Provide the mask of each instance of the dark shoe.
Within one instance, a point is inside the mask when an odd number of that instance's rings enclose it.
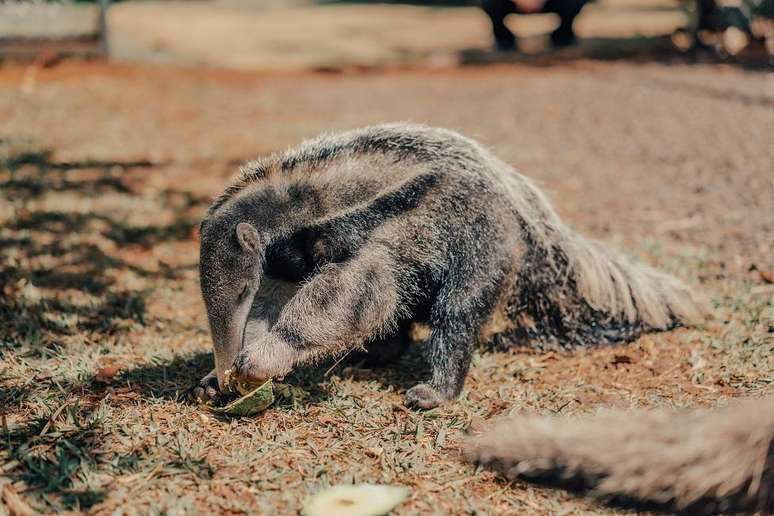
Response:
[[[495,50],[502,52],[509,52],[517,50],[516,38],[512,33],[508,32],[495,35]]]
[[[572,30],[569,31],[561,29],[557,29],[551,33],[550,37],[553,48],[558,48],[567,47],[573,45],[577,43],[577,38]]]

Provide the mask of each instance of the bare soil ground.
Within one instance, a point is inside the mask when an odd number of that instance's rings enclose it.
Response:
[[[554,67],[514,66],[356,74],[244,73],[67,63],[47,70],[0,67],[0,478],[36,510],[105,513],[292,513],[308,494],[330,484],[357,481],[408,485],[413,493],[398,514],[609,513],[606,509],[564,493],[507,481],[461,462],[457,446],[470,424],[509,411],[576,414],[602,406],[714,406],[733,398],[774,390],[774,85],[771,74],[717,66],[578,62]],[[703,327],[647,336],[630,344],[569,354],[479,351],[460,401],[426,413],[402,408],[403,392],[424,374],[418,348],[393,368],[375,370],[344,366],[297,371],[287,382],[292,386],[270,411],[254,419],[227,420],[213,417],[183,399],[184,390],[211,369],[210,343],[197,283],[197,224],[210,199],[223,188],[241,161],[294,143],[314,133],[391,120],[407,120],[451,127],[477,138],[548,190],[562,214],[574,227],[685,279],[711,299],[713,318]]]

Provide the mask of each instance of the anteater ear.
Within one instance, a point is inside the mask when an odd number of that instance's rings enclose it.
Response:
[[[261,246],[261,240],[257,230],[251,223],[241,222],[236,227],[236,232],[237,240],[245,251],[257,253]]]

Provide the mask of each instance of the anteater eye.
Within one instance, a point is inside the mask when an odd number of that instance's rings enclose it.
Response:
[[[242,300],[247,296],[248,290],[248,285],[245,285],[242,289],[239,295],[239,299]]]

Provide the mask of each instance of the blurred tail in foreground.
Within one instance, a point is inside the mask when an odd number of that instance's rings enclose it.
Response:
[[[470,438],[463,452],[467,460],[491,467],[510,477],[556,485],[588,494],[609,503],[698,513],[774,511],[774,396],[746,401],[725,408],[687,412],[649,411],[608,411],[584,418],[521,416],[501,420],[479,437]]]

